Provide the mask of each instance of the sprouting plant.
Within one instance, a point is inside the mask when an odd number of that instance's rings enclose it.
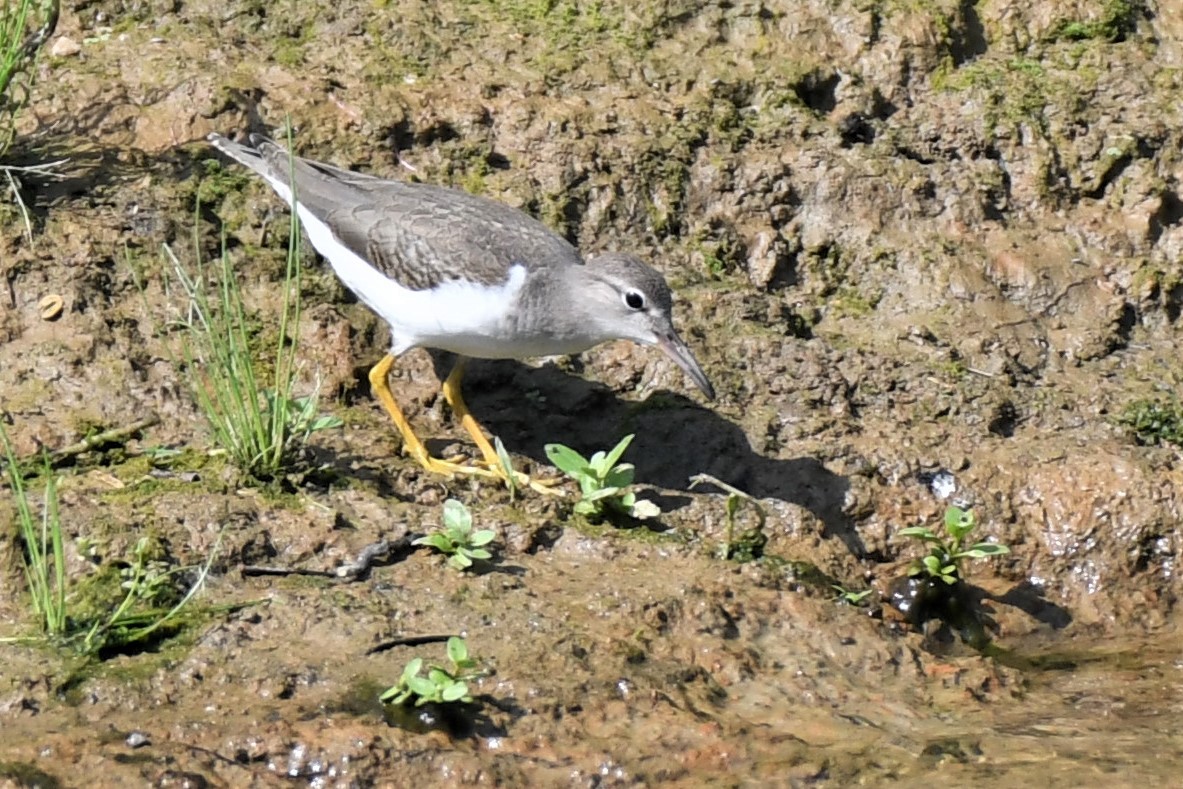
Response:
[[[558,468],[579,483],[582,498],[574,505],[575,512],[591,518],[598,518],[603,516],[607,507],[629,516],[640,519],[655,517],[661,512],[657,505],[647,500],[638,500],[635,493],[626,489],[632,484],[635,472],[633,464],[617,463],[635,436],[631,434],[626,436],[609,452],[597,451],[589,460],[569,447],[559,444],[547,444],[544,449],[550,461]]]
[[[389,704],[405,704],[413,699],[415,707],[431,703],[470,703],[474,700],[469,693],[468,682],[485,675],[477,666],[477,661],[469,657],[466,639],[454,636],[448,638],[446,650],[452,668],[448,669],[434,664],[430,665],[426,676],[420,675],[425,663],[422,658],[413,658],[405,667],[397,684],[388,689],[380,695],[380,701]]]
[[[701,484],[711,484],[727,492],[724,511],[726,523],[724,540],[718,549],[718,558],[734,560],[742,563],[762,558],[767,539],[764,530],[766,515],[764,509],[756,499],[747,493],[708,474],[698,474],[690,478],[691,489]],[[735,527],[739,512],[745,504],[752,508],[757,519],[754,526],[736,535]]]
[[[489,529],[473,531],[471,514],[462,502],[454,499],[447,499],[443,506],[443,529],[413,540],[413,545],[428,545],[449,556],[448,563],[461,571],[473,565],[473,559],[490,559],[492,554],[482,547],[490,543],[495,537],[495,532]]]
[[[1010,552],[1007,546],[990,542],[978,542],[965,547],[964,542],[977,523],[972,511],[951,505],[945,512],[944,525],[950,539],[943,539],[928,528],[921,526],[905,528],[897,533],[902,536],[913,537],[931,546],[928,554],[912,562],[909,568],[909,576],[924,575],[928,577],[941,580],[950,585],[956,583],[962,575],[962,566],[966,560],[1004,555]]]
[[[843,585],[835,583],[830,585],[838,594],[838,600],[847,604],[854,606],[861,606],[864,600],[873,593],[872,589],[857,591],[847,589]]]
[[[498,458],[499,464],[509,491],[511,503],[515,499],[518,491],[518,476],[512,464],[512,460],[508,452],[500,438],[495,436],[494,439],[494,447]]]

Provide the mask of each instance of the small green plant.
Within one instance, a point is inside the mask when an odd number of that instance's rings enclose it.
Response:
[[[473,531],[471,514],[462,502],[454,499],[447,499],[443,506],[443,529],[413,540],[413,545],[425,545],[433,547],[449,557],[447,563],[459,570],[464,570],[472,566],[474,558],[483,560],[491,558],[490,552],[481,547],[489,544],[495,537],[495,532],[491,530],[481,530]]]
[[[635,472],[633,464],[617,463],[633,439],[635,434],[626,435],[610,452],[597,451],[589,460],[569,447],[559,444],[545,444],[545,451],[550,461],[563,472],[579,484],[582,498],[574,505],[575,512],[590,518],[600,518],[609,509],[640,519],[656,517],[661,511],[657,505],[647,500],[638,500],[635,493],[626,489],[632,484]]]
[[[726,560],[733,560],[742,563],[753,561],[763,557],[768,538],[764,531],[766,520],[766,513],[758,501],[749,494],[708,474],[698,474],[690,478],[690,489],[694,488],[701,484],[711,484],[727,492],[724,511],[726,525],[723,542],[718,546],[717,557]],[[736,534],[736,524],[739,513],[745,505],[751,507],[756,517],[756,523],[750,528]]]
[[[498,459],[500,468],[503,473],[507,488],[510,495],[510,502],[514,501],[519,490],[518,481],[518,476],[512,464],[512,460],[508,452],[500,438],[495,436],[494,439],[494,446]]]
[[[343,425],[340,418],[319,414],[319,389],[304,397],[293,396],[298,358],[297,336],[301,310],[299,294],[301,279],[299,223],[294,212],[291,221],[279,330],[275,342],[269,377],[264,365],[255,359],[247,327],[248,321],[239,286],[223,241],[220,263],[212,272],[202,261],[195,235],[196,270],[185,267],[167,245],[163,250],[181,286],[186,303],[178,323],[182,331],[179,353],[173,355],[182,361],[187,382],[217,441],[242,470],[260,479],[269,480],[291,465],[313,433]]]
[[[379,697],[381,702],[394,705],[405,704],[413,700],[416,707],[431,703],[439,704],[450,703],[470,703],[474,700],[469,693],[468,682],[485,675],[477,667],[477,662],[469,657],[467,643],[463,638],[453,636],[448,639],[446,649],[451,668],[447,669],[438,665],[430,665],[426,676],[420,675],[425,663],[422,658],[413,658],[405,667],[398,683],[385,691]]]
[[[1144,444],[1170,443],[1179,446],[1183,446],[1183,405],[1176,398],[1168,402],[1142,399],[1130,403],[1117,418],[1118,423],[1130,428],[1138,442]]]
[[[951,505],[945,512],[944,525],[950,539],[943,539],[924,526],[904,528],[897,533],[902,536],[912,537],[930,545],[929,554],[912,562],[909,568],[909,575],[914,577],[923,575],[952,585],[961,578],[963,565],[966,560],[1004,555],[1010,552],[1008,546],[989,542],[980,542],[964,547],[964,542],[977,523],[972,511]]]
[[[16,505],[19,532],[24,548],[24,574],[31,598],[31,604],[42,631],[49,638],[59,638],[65,634],[67,625],[66,602],[66,574],[63,542],[55,478],[47,456],[42,453],[42,467],[45,484],[40,519],[35,516],[30,502],[26,477],[20,468],[6,431],[0,422],[0,442],[3,446],[7,475]]]
[[[866,598],[873,594],[873,590],[869,589],[858,591],[849,590],[842,585],[835,583],[830,586],[838,593],[838,600],[849,605],[857,607],[862,606]]]

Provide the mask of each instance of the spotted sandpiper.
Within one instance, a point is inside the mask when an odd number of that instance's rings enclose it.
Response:
[[[214,133],[207,138],[213,146],[263,177],[281,198],[294,207],[315,249],[327,259],[342,282],[391,327],[391,346],[388,354],[369,371],[371,387],[402,435],[405,450],[429,471],[450,475],[460,473],[505,477],[497,455],[463,400],[460,385],[467,358],[520,358],[578,353],[609,340],[624,339],[661,348],[711,400],[714,390],[692,353],[671,325],[672,293],[661,275],[634,256],[615,252],[584,259],[572,245],[538,221],[509,206],[461,191],[430,185],[387,180],[294,156],[270,139],[252,133],[246,146]],[[483,455],[485,468],[431,457],[392,397],[387,378],[396,357],[417,346],[457,353],[458,361],[441,387],[445,399]]]

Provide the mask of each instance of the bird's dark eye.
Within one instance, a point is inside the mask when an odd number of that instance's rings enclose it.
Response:
[[[635,310],[640,310],[644,308],[645,304],[644,296],[639,292],[635,290],[629,290],[624,297],[624,301],[629,308]]]

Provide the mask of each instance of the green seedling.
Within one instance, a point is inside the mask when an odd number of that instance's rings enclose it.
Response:
[[[723,543],[718,547],[717,555],[720,559],[737,561],[741,563],[762,558],[767,539],[764,529],[766,522],[766,513],[758,501],[749,494],[708,474],[698,474],[690,478],[690,488],[693,489],[701,484],[711,484],[727,492],[724,511],[726,526]],[[745,505],[750,506],[755,513],[756,521],[754,526],[736,535],[735,528],[739,513]]]
[[[512,460],[502,441],[499,437],[494,437],[494,446],[510,497],[511,502],[515,500],[518,489],[518,476],[512,465]]]
[[[420,675],[425,663],[422,658],[414,658],[405,667],[398,683],[380,695],[380,702],[387,704],[405,704],[413,700],[416,707],[431,703],[439,704],[450,703],[470,703],[474,700],[469,693],[468,681],[484,676],[484,672],[478,670],[476,661],[469,657],[466,640],[453,636],[448,639],[446,649],[451,668],[447,669],[438,665],[430,665],[426,676]]]
[[[657,505],[647,500],[638,500],[635,493],[626,489],[633,483],[635,468],[631,463],[617,463],[635,436],[631,434],[626,436],[609,452],[597,451],[589,460],[569,447],[559,444],[547,444],[544,449],[550,461],[565,474],[579,483],[582,498],[574,505],[575,512],[590,518],[600,518],[609,509],[640,519],[656,517],[661,511]]]
[[[849,590],[840,584],[831,584],[831,586],[839,595],[838,600],[847,604],[858,607],[862,605],[865,599],[873,593],[872,589],[857,591]]]
[[[926,527],[911,527],[900,530],[898,535],[915,538],[930,545],[929,554],[912,562],[909,568],[909,575],[913,577],[923,575],[952,585],[962,577],[962,565],[968,560],[987,558],[1010,553],[1008,546],[989,542],[980,542],[964,547],[966,539],[977,523],[972,512],[951,505],[945,512],[944,525],[950,539],[943,539]]]
[[[460,571],[472,566],[474,559],[491,559],[491,553],[482,547],[490,543],[495,537],[495,532],[491,530],[481,530],[473,531],[471,514],[462,502],[454,499],[447,499],[443,506],[443,529],[413,540],[413,545],[427,545],[435,548],[449,557],[448,563]]]

